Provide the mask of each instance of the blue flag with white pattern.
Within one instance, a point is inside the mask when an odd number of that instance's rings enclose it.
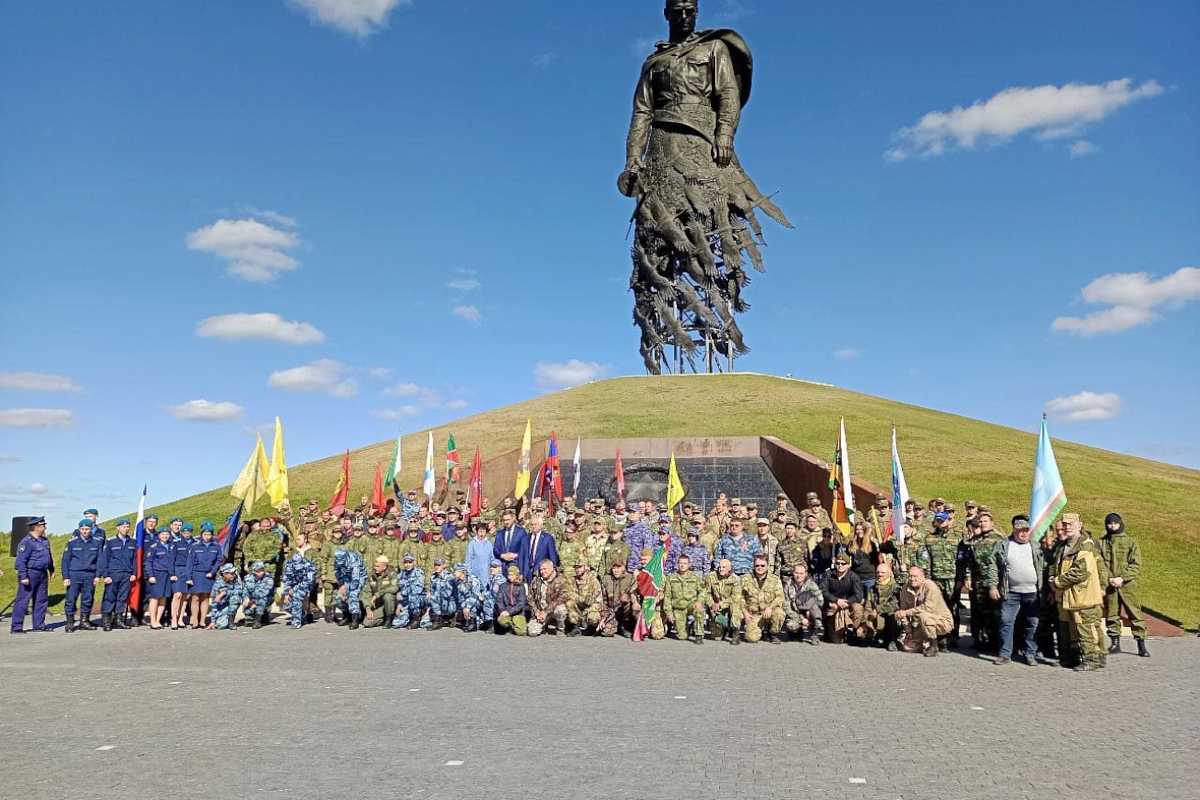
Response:
[[[1067,498],[1048,432],[1046,419],[1043,415],[1037,452],[1030,508],[1030,526],[1035,540],[1041,537],[1050,526],[1067,503]]]

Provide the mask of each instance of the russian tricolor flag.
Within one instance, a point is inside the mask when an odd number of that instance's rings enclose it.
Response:
[[[140,610],[143,573],[143,569],[145,529],[145,507],[148,487],[144,485],[143,492],[140,498],[135,530],[136,554],[136,579],[131,586],[127,603],[129,607],[136,613]]]

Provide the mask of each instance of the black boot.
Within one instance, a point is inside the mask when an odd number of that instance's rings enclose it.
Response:
[[[334,610],[332,606],[326,608],[324,612],[324,619],[326,623],[334,623]]]
[[[572,630],[567,633],[567,637],[572,638],[582,635],[583,629],[581,625],[576,625]]]
[[[1149,653],[1144,639],[1137,639],[1136,641],[1138,656],[1146,658],[1150,658],[1150,653]]]
[[[1120,635],[1114,636],[1110,635],[1111,644],[1107,651],[1111,654],[1117,654],[1122,652],[1121,648]]]
[[[435,631],[440,630],[444,625],[443,619],[442,615],[431,614],[431,623],[430,630]]]
[[[124,614],[115,612],[110,615],[113,628],[119,630],[128,630],[131,626],[126,623]]]
[[[70,633],[74,632],[75,628],[75,621],[73,616],[68,616],[66,620],[65,629],[65,633]]]
[[[360,626],[360,614],[352,614],[350,619],[349,626],[350,630],[357,630]]]
[[[741,643],[742,635],[740,630],[733,632],[730,641],[731,645],[738,645]]]
[[[255,617],[252,627],[255,630],[261,629],[263,626],[263,620],[261,616],[257,616],[259,617]]]
[[[107,613],[102,613],[102,631],[108,632],[112,630],[112,620],[113,614]]]
[[[89,615],[82,615],[78,626],[80,630],[98,630],[97,626],[92,621]]]

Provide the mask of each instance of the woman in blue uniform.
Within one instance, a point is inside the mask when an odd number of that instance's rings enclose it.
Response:
[[[175,545],[170,541],[171,531],[165,528],[158,531],[158,539],[145,552],[144,573],[147,577],[149,623],[152,630],[162,630],[161,622],[162,614],[172,593],[172,583],[171,579],[174,574],[175,554]]]
[[[187,584],[189,573],[189,563],[190,551],[197,541],[194,537],[194,526],[190,523],[182,523],[179,538],[172,540],[175,548],[175,558],[174,569],[172,573],[171,630],[178,630],[183,623],[183,618],[187,608],[190,589]]]
[[[191,629],[200,629],[204,627],[209,608],[211,591],[222,557],[222,548],[214,539],[214,524],[208,520],[201,523],[200,539],[191,547],[188,566],[187,589],[190,594],[191,616]]]

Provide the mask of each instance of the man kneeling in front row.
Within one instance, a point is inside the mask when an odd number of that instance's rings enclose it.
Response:
[[[937,656],[939,648],[945,651],[948,647],[945,640],[953,627],[953,617],[935,581],[927,580],[925,571],[921,566],[914,565],[908,568],[909,581],[901,594],[900,610],[894,615],[905,627],[908,633],[905,643],[905,650],[909,652],[921,652],[927,657]]]

